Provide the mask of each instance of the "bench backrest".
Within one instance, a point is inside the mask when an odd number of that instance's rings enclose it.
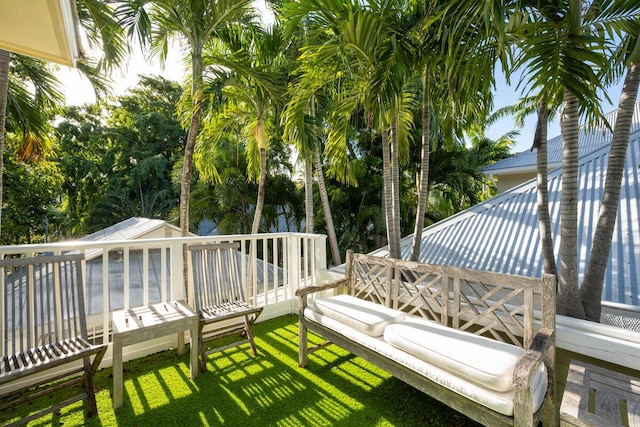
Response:
[[[84,255],[80,254],[71,255],[47,255],[19,258],[11,258],[0,260],[0,280],[2,280],[2,291],[0,295],[0,319],[3,323],[0,342],[2,356],[25,352],[30,349],[44,345],[57,343],[69,339],[79,337],[87,339],[82,262]]]
[[[478,271],[454,267],[435,265],[383,258],[347,252],[346,275],[349,294],[393,308],[458,329],[486,336],[524,348],[529,348],[536,330],[535,316],[540,316],[541,326],[555,329],[555,275],[546,275],[542,278],[536,278]]]
[[[191,253],[192,261],[195,307],[197,312],[205,307],[210,307],[233,301],[245,301],[244,293],[238,259],[242,255],[239,251],[239,243],[230,243],[189,245],[188,249]]]

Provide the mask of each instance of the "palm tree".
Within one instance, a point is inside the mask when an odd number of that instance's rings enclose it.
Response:
[[[212,82],[211,86],[220,91],[219,104],[209,103],[201,140],[197,147],[196,162],[201,175],[206,179],[216,182],[218,174],[214,161],[213,153],[222,135],[230,132],[237,135],[244,143],[247,156],[247,175],[250,180],[258,180],[258,189],[251,230],[251,234],[259,234],[265,200],[268,171],[267,157],[272,138],[279,137],[276,128],[279,121],[278,116],[286,86],[286,56],[284,55],[286,43],[279,27],[273,26],[266,30],[255,28],[248,29],[237,27],[227,33],[228,41],[225,45],[221,44],[207,51],[213,62],[225,65],[224,77]],[[247,283],[254,282],[255,243],[252,239],[249,249],[251,258],[247,274]]]
[[[413,43],[415,74],[420,77],[422,96],[422,121],[420,177],[417,188],[418,200],[410,259],[415,261],[419,256],[425,217],[429,180],[430,138],[438,129],[431,129],[431,122],[444,130],[450,144],[462,128],[466,128],[486,116],[492,101],[490,89],[493,83],[493,67],[497,59],[498,32],[493,23],[502,21],[491,16],[489,20],[480,1],[451,3],[423,2],[408,2],[411,7],[406,13],[406,28],[403,32],[410,34],[409,40]]]
[[[634,107],[637,99],[640,82],[640,31],[636,30],[634,37],[629,37],[621,47],[623,52],[627,70],[625,80],[620,99],[610,150],[604,189],[597,226],[594,235],[589,261],[580,291],[581,300],[584,307],[587,320],[600,322],[601,312],[601,298],[604,278],[610,252],[614,228],[620,197],[620,188],[629,142],[629,135],[632,123]]]
[[[194,0],[182,2],[167,0],[151,2],[151,22],[156,23],[153,42],[156,51],[163,52],[159,49],[166,49],[170,37],[176,37],[186,41],[189,51],[191,67],[191,89],[190,94],[191,104],[188,137],[186,142],[181,184],[180,209],[180,224],[182,235],[186,236],[189,231],[189,198],[191,179],[193,154],[196,140],[200,130],[200,118],[202,111],[203,74],[205,67],[203,59],[203,50],[205,46],[219,36],[219,32],[225,29],[230,23],[246,20],[249,16],[249,2],[245,0],[230,0],[211,3],[203,0]]]
[[[5,50],[0,50],[0,225],[1,219],[3,192],[2,172],[6,133],[10,130],[16,134],[21,141],[17,150],[18,157],[24,161],[39,161],[50,149],[50,133],[51,127],[49,121],[56,109],[62,102],[62,96],[58,88],[59,83],[45,62],[25,56],[11,53]]]
[[[285,13],[292,21],[306,19],[309,27],[309,43],[303,53],[304,63],[302,80],[306,78],[339,88],[330,120],[331,125],[326,148],[330,170],[338,179],[354,184],[352,175],[349,169],[349,157],[347,153],[348,138],[353,118],[363,111],[369,127],[374,128],[383,138],[385,185],[385,202],[388,242],[391,257],[399,258],[399,207],[398,166],[400,158],[399,151],[407,152],[407,130],[410,125],[411,114],[407,114],[409,103],[406,81],[407,72],[403,56],[409,57],[403,44],[394,44],[399,36],[394,30],[401,7],[396,2],[339,2],[315,0],[300,3],[289,3],[285,5]]]
[[[2,180],[3,160],[2,158],[5,144],[5,133],[6,113],[7,99],[8,81],[10,58],[10,52],[2,49],[0,49],[0,228],[1,226],[1,219],[2,209],[1,211],[3,196],[3,184]]]
[[[303,159],[305,166],[305,220],[308,233],[313,233],[313,194],[311,173],[314,167],[321,203],[332,258],[334,265],[341,265],[341,256],[334,224],[328,195],[324,177],[324,170],[321,150],[328,134],[327,119],[329,108],[328,98],[321,91],[323,80],[313,81],[306,74],[304,78],[300,79],[290,86],[290,100],[285,108],[283,115],[284,133],[285,138],[293,144]]]
[[[326,136],[328,129],[326,125],[327,107],[327,98],[317,91],[322,89],[323,80],[311,81],[308,74],[303,78],[299,79],[289,86],[289,95],[290,99],[285,108],[282,117],[284,128],[284,137],[295,146],[304,164],[305,186],[305,217],[306,233],[314,233],[313,178],[313,168],[315,168],[322,209],[332,258],[334,265],[341,265],[341,256],[324,177],[323,163],[320,151],[323,146],[322,141],[326,140]],[[305,19],[301,27],[295,27],[297,21],[293,20],[293,26],[286,31],[292,34],[292,39],[299,39],[297,55],[300,53],[299,49],[304,48],[308,41],[308,25]],[[284,27],[288,28],[287,15],[281,15]],[[300,67],[291,74],[302,73]],[[296,64],[301,64],[300,61],[292,60]]]
[[[577,195],[578,127],[580,114],[593,119],[601,117],[596,90],[603,88],[604,79],[595,73],[602,72],[604,76],[610,70],[608,54],[611,40],[601,35],[619,33],[637,18],[639,6],[636,2],[629,2],[624,0],[595,5],[585,10],[580,0],[572,0],[553,4],[542,5],[538,2],[524,2],[524,10],[516,12],[511,22],[516,22],[515,28],[525,29],[519,36],[524,43],[520,45],[521,55],[516,64],[527,68],[528,83],[541,110],[540,126],[544,126],[546,113],[554,113],[562,104],[563,168],[561,219],[560,273],[558,295],[558,313],[582,318],[586,316],[585,308],[590,304],[580,300],[589,291],[579,291],[577,272]],[[591,292],[590,302],[598,307],[598,319],[602,285],[600,281],[599,295]],[[594,240],[594,248],[604,243],[610,245],[611,237],[600,236],[599,240]],[[625,161],[618,158],[616,168],[622,169]],[[539,151],[539,165],[546,160]],[[540,229],[544,234],[549,225],[545,224]],[[545,255],[545,264],[549,264],[549,257]],[[619,180],[616,189],[610,191],[619,192]],[[628,127],[624,138],[628,139]]]
[[[170,41],[175,39],[183,46],[191,66],[191,87],[188,96],[191,105],[185,111],[186,118],[184,124],[188,123],[188,134],[185,146],[182,170],[180,200],[180,225],[182,237],[189,234],[189,202],[192,174],[194,148],[200,131],[200,122],[203,104],[204,71],[206,66],[203,56],[203,52],[206,46],[215,42],[230,25],[252,19],[250,0],[222,0],[214,2],[203,0],[133,0],[123,4],[118,10],[118,15],[124,28],[127,28],[130,35],[137,34],[143,44],[150,41],[152,54],[160,55],[162,60],[166,59]],[[186,245],[183,245],[183,274],[185,281],[185,291],[188,287],[188,257]]]

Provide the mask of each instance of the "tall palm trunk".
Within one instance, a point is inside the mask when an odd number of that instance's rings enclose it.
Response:
[[[251,233],[254,234],[258,234],[261,217],[264,203],[267,171],[266,173],[266,149],[264,148],[264,144],[261,143],[259,148],[260,156],[260,175],[259,180],[258,191],[255,210]]]
[[[331,251],[334,265],[338,265],[342,264],[341,260],[341,256],[338,244],[335,228],[333,221],[326,187],[324,179],[322,163],[319,152],[317,149],[314,153],[316,169],[316,176],[318,183],[324,217]]]
[[[186,237],[189,233],[189,212],[190,190],[192,171],[194,149],[200,126],[200,119],[202,110],[203,64],[201,52],[195,51],[192,54],[192,93],[193,107],[189,130],[185,147],[181,183],[180,206],[180,220],[181,236]],[[189,302],[188,287],[188,253],[187,246],[183,244],[183,277],[185,289],[185,296]]]
[[[429,177],[430,145],[429,137],[430,135],[430,107],[427,88],[429,83],[428,74],[428,65],[425,65],[423,72],[422,118],[421,158],[420,173],[420,179],[418,185],[418,198],[412,248],[410,259],[412,261],[418,261],[420,252],[426,207],[428,191]]]
[[[395,229],[393,225],[393,213],[392,188],[393,186],[391,164],[391,152],[389,134],[387,130],[383,129],[381,137],[382,141],[383,171],[383,183],[385,220],[387,232],[387,242],[389,249],[389,255],[392,259],[398,257],[397,251],[395,249]]]
[[[304,161],[305,183],[305,227],[306,233],[310,234],[314,232],[314,228],[313,193],[313,173],[312,169],[313,163],[310,155],[307,155]]]
[[[580,291],[580,295],[587,320],[599,322],[601,314],[601,302],[603,283],[610,252],[614,228],[616,220],[620,196],[620,188],[626,160],[635,105],[638,93],[638,87],[640,83],[640,63],[636,62],[629,65],[621,94],[617,116],[612,139],[606,174],[604,191],[597,225],[593,240],[593,244],[585,276]],[[636,50],[640,55],[640,39],[637,44]]]
[[[551,225],[549,211],[548,184],[547,136],[548,118],[548,111],[546,103],[542,102],[538,111],[538,121],[534,141],[534,145],[537,149],[537,194],[538,226],[542,247],[542,251],[544,272],[550,274],[557,274],[557,270],[551,233]]]
[[[390,160],[392,180],[392,207],[393,217],[392,226],[394,230],[393,253],[392,258],[400,258],[401,255],[400,250],[401,231],[400,226],[400,200],[399,196],[400,192],[399,175],[399,147],[397,127],[397,117],[392,120]]]
[[[10,57],[10,52],[2,49],[0,49],[0,230],[1,232],[1,227],[3,196],[3,157],[5,141],[6,111],[8,92],[8,81]]]
[[[578,98],[568,90],[564,89],[564,108],[562,116],[561,125],[563,140],[562,163],[562,185],[560,247],[560,269],[557,304],[557,313],[568,316],[581,319],[585,318],[583,306],[580,301],[577,272],[577,206],[578,184],[578,135],[579,129]]]

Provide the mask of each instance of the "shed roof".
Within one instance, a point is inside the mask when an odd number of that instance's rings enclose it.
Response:
[[[162,227],[171,227],[179,231],[179,229],[163,220],[136,217],[132,217],[83,237],[78,240],[83,241],[119,241],[136,239]]]
[[[428,263],[457,266],[474,269],[538,277],[542,272],[542,260],[537,222],[536,181],[532,180],[424,229],[419,260]],[[620,202],[603,292],[603,300],[623,304],[640,305],[638,280],[640,276],[640,169],[640,116],[636,108],[621,190]],[[579,278],[581,282],[589,258],[593,235],[595,230],[608,159],[609,144],[582,157],[579,164],[578,230]],[[556,257],[559,252],[560,205],[562,168],[549,172],[549,203]],[[412,234],[401,241],[402,258],[408,258],[411,250]],[[387,247],[373,253],[382,256],[388,255]]]

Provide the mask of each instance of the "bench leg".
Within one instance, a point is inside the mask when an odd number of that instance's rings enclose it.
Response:
[[[299,366],[303,368],[307,366],[308,356],[308,346],[307,329],[305,325],[302,317],[300,317],[299,324]]]

